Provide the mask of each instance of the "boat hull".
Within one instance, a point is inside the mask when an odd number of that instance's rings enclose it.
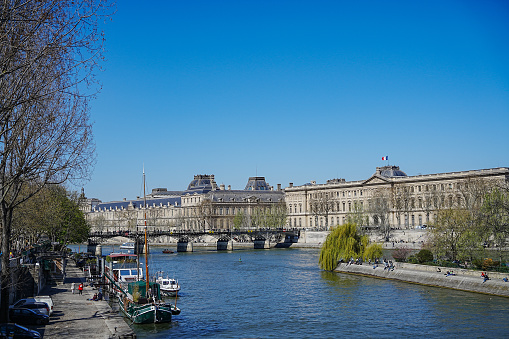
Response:
[[[124,300],[119,300],[119,305],[123,313],[134,323],[138,324],[159,323],[164,323],[171,322],[172,316],[172,308],[164,305],[144,304],[140,305],[133,303],[129,303],[125,304]]]

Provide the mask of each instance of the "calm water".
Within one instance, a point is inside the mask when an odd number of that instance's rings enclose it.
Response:
[[[321,271],[318,267],[318,249],[307,249],[237,250],[233,252],[219,252],[199,249],[192,253],[162,254],[162,248],[154,247],[149,261],[151,272],[162,270],[178,279],[183,287],[176,305],[183,311],[171,324],[153,325],[133,325],[139,338],[201,337],[220,338],[279,338],[283,337],[312,338],[364,337],[371,338],[417,337],[446,338],[468,337],[483,338],[509,338],[509,299],[370,278]],[[109,253],[106,247],[102,254]]]

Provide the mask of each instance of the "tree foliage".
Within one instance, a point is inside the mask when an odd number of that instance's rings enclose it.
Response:
[[[36,242],[39,237],[45,233],[53,243],[58,243],[63,246],[72,243],[85,241],[88,237],[89,231],[89,227],[85,220],[83,212],[79,209],[78,200],[78,195],[74,192],[68,192],[64,187],[55,185],[43,188],[35,195],[23,205],[23,209],[16,209],[13,218],[13,241],[23,246],[29,244]]]
[[[352,223],[346,223],[346,224],[333,228],[322,246],[319,259],[320,267],[325,270],[332,270],[336,268],[338,261],[342,259],[347,260],[353,257],[363,257],[366,248],[368,244],[368,240],[367,236],[360,236],[357,231],[357,225]]]

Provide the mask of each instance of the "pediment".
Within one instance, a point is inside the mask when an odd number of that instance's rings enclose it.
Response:
[[[376,174],[374,175],[365,181],[364,180],[363,185],[376,184],[385,184],[390,182],[388,179],[379,175]]]

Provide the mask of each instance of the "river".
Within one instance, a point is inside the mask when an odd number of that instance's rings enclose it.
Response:
[[[451,338],[463,337],[474,338],[509,338],[509,299],[505,298],[366,277],[321,271],[318,266],[319,249],[300,248],[260,250],[236,250],[232,252],[220,252],[199,248],[191,253],[163,254],[161,247],[152,247],[149,262],[151,273],[161,270],[178,279],[182,287],[177,303],[183,312],[169,324],[149,325],[131,325],[139,338],[192,338],[199,337],[222,338],[280,338],[285,337],[312,338],[364,337],[369,338],[410,337]],[[110,253],[112,249],[105,247],[102,254]]]

